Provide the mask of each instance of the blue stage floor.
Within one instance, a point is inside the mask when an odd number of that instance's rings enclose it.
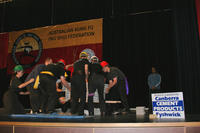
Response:
[[[31,119],[83,119],[86,117],[84,116],[72,116],[66,115],[52,114],[13,114],[8,116],[11,118],[24,118],[28,119],[26,118]]]
[[[17,122],[15,121],[22,122],[72,122],[91,123],[137,123],[161,122],[200,122],[200,115],[186,115],[186,119],[184,120],[176,120],[178,119],[170,120],[165,120],[153,119],[155,120],[149,119],[149,115],[147,112],[145,115],[141,116],[137,116],[134,111],[133,113],[122,115],[112,115],[103,117],[99,116],[83,116],[69,115],[51,114],[19,114],[5,115],[1,115],[0,117],[0,121],[10,121]]]

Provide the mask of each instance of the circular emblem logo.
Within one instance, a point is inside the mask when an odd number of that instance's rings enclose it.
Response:
[[[42,52],[42,42],[38,36],[36,34],[32,33],[25,33],[21,35],[16,39],[16,40],[13,45],[12,52],[12,57],[16,65],[17,64],[23,65],[23,66],[25,69],[31,67],[36,64],[39,60],[41,56]]]

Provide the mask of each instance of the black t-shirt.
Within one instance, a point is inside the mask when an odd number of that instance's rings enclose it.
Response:
[[[52,73],[53,73],[53,74],[56,79],[60,79],[60,76],[65,76],[65,71],[63,67],[57,64],[51,64],[47,65],[46,67],[44,67],[43,71],[48,71]]]
[[[98,74],[102,74],[103,76],[102,66],[98,63],[90,63],[89,68],[90,75],[91,74],[95,73]]]
[[[118,82],[119,81],[122,81],[126,79],[124,78],[126,78],[124,73],[122,71],[115,67],[110,67],[110,71],[107,75],[107,80],[113,80],[113,78],[117,77]]]
[[[89,64],[89,61],[86,59],[81,59],[77,61],[74,63],[74,72],[72,73],[77,74],[81,74],[85,75],[85,64]]]
[[[11,81],[10,84],[10,90],[14,92],[16,93],[14,94],[20,94],[18,93],[22,90],[21,89],[17,87],[22,83],[20,79],[15,76]]]

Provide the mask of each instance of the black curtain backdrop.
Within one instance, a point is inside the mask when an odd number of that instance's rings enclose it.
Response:
[[[129,13],[141,12],[146,11],[166,9],[171,8],[171,0],[126,0],[77,0],[27,0],[13,0],[13,2],[6,3],[4,4],[0,4],[0,25],[1,27],[0,32],[6,32],[25,29],[60,24],[77,21],[90,19],[97,18],[109,18],[110,16],[121,15],[125,15]]]
[[[0,85],[1,83],[0,88],[0,107],[4,106],[3,105],[2,98],[4,93],[8,88],[9,82],[9,78],[7,74],[7,69],[6,68],[4,69],[0,69]]]
[[[199,114],[200,112],[200,108],[199,104],[200,98],[200,50],[200,44],[198,36],[198,30],[196,16],[195,1],[193,0],[178,0],[174,1],[174,23],[175,37],[175,42],[177,49],[177,65],[178,71],[178,90],[183,91],[184,93],[184,99],[186,112],[192,114]]]
[[[147,13],[143,13],[135,15],[119,16],[108,19],[104,19],[104,34],[103,53],[104,59],[108,61],[111,65],[116,66],[124,72],[127,77],[129,83],[130,93],[128,97],[129,99],[129,104],[133,107],[141,105],[147,106],[148,102],[148,93],[147,76],[151,71],[151,67],[154,66],[158,69],[159,72],[162,76],[162,87],[163,92],[168,92],[177,90],[176,79],[177,70],[176,67],[176,47],[174,42],[173,25],[172,10],[167,11],[161,10],[163,11],[154,11]]]

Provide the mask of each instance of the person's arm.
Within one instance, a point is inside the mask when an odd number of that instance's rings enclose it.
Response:
[[[29,95],[31,93],[28,91],[24,92],[19,92],[20,95]]]
[[[161,83],[161,76],[158,74],[156,77],[156,83],[155,87],[158,87]]]
[[[20,87],[20,89],[25,87],[31,83],[34,82],[34,78],[32,78],[26,82],[23,83],[18,86],[19,89]]]
[[[65,66],[65,69],[68,70],[68,68],[73,66],[73,64],[69,64]]]
[[[109,93],[110,89],[115,85],[117,84],[117,77],[114,77],[113,80],[109,80],[109,83],[107,88],[106,89],[106,94]]]
[[[67,81],[66,81],[64,76],[60,76],[60,79],[62,83],[67,89],[71,91],[71,88]]]
[[[88,68],[88,64],[85,64],[85,71],[86,79],[86,83],[88,81],[89,73]]]

